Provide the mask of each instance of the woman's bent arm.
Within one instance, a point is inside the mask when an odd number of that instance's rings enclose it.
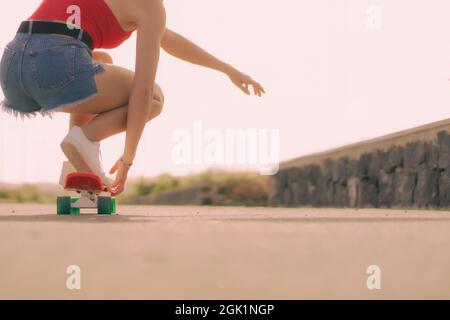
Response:
[[[152,13],[150,17],[147,12],[138,23],[135,76],[130,98],[128,110],[127,125],[127,134],[124,154],[123,157],[124,161],[131,163],[134,159],[137,147],[148,117],[148,112],[143,113],[151,103],[153,98],[153,91],[159,59],[160,51],[160,44],[165,28],[166,17],[164,8],[160,2],[156,1],[150,1],[148,10]]]
[[[112,187],[116,189],[116,193],[120,193],[123,189],[129,167],[127,164],[131,164],[135,157],[138,145],[151,110],[153,95],[153,91],[159,59],[161,42],[165,29],[166,16],[164,8],[161,2],[157,0],[149,0],[145,1],[140,1],[141,5],[136,12],[136,20],[138,25],[137,38],[135,76],[128,106],[126,137],[125,147],[121,161],[117,170],[117,177]]]

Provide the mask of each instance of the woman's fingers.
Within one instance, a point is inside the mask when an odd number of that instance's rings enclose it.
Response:
[[[239,75],[235,77],[231,76],[230,77],[232,81],[241,91],[247,95],[251,95],[251,90],[250,86],[251,86],[253,90],[252,90],[255,95],[261,97],[263,93],[264,94],[266,93],[264,88],[257,82],[250,77],[250,76],[242,74],[239,74]]]
[[[263,87],[258,83],[256,84],[258,89],[259,95],[259,96],[263,96],[261,95],[266,93]]]
[[[111,193],[113,196],[121,194],[124,191],[125,187],[125,183],[127,179],[128,168],[124,167],[121,160],[118,160],[112,168],[111,167],[110,173],[112,174],[116,173],[116,177],[114,181],[111,186]]]
[[[121,194],[124,190],[124,184],[122,183],[120,184],[119,184],[115,191],[115,193],[116,195]]]
[[[250,90],[249,92],[248,84],[244,82],[240,85],[241,90],[245,93],[245,94],[250,95]]]
[[[111,188],[112,192],[110,193],[114,196],[117,195],[123,192],[124,190],[124,182],[119,180],[115,182]]]
[[[262,93],[259,86],[255,86],[255,90],[257,93],[256,92],[257,96],[261,97],[262,95]]]
[[[120,169],[116,176],[116,178],[112,184],[111,189],[117,188],[122,182],[123,180],[122,176],[121,178]]]
[[[253,81],[249,84],[253,87],[253,91],[255,95],[261,97],[262,95],[262,87],[257,83]]]
[[[111,188],[113,190],[119,185],[119,181],[117,180],[116,180],[112,183]]]
[[[258,88],[254,83],[253,86],[253,91],[255,94],[255,96],[261,97],[261,92],[259,92]]]
[[[121,187],[118,186],[118,187],[114,189],[115,190],[112,190],[111,194],[112,196],[116,196],[122,193],[124,190],[123,186],[119,186]]]
[[[258,87],[259,85],[261,92],[262,90],[262,93],[266,94],[266,92],[262,85],[258,83]]]
[[[256,85],[254,84],[256,84],[254,80],[250,78],[249,85],[251,85],[252,86],[254,95],[258,95]]]
[[[262,92],[264,92],[265,93],[263,88],[262,87],[259,83],[252,79],[251,80],[251,85],[253,86],[255,94],[256,95],[260,97],[262,96]]]

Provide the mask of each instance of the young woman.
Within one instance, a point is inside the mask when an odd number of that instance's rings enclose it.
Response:
[[[76,170],[94,172],[105,180],[114,196],[123,192],[129,169],[132,165],[145,124],[160,114],[164,103],[163,93],[155,81],[161,47],[170,54],[182,60],[219,71],[227,75],[236,86],[249,96],[252,86],[254,94],[260,96],[265,92],[261,85],[251,78],[206,52],[182,36],[166,28],[166,14],[162,0],[43,0],[39,7],[30,18],[22,23],[14,39],[7,45],[0,63],[0,82],[5,98],[2,104],[5,111],[22,116],[59,112],[70,113],[71,129],[61,144],[63,151]],[[112,185],[104,173],[100,158],[100,141],[126,130],[126,140],[123,153],[109,173],[117,175]],[[109,49],[119,46],[136,31],[137,35],[135,72],[113,65],[111,57],[105,53],[92,50],[103,48]],[[77,20],[78,14],[79,24],[70,22]]]

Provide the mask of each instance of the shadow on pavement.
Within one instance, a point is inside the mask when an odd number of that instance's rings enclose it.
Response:
[[[44,223],[48,222],[67,223],[152,223],[170,220],[197,222],[206,221],[228,223],[254,223],[289,224],[330,223],[334,224],[339,223],[400,223],[409,223],[441,221],[446,222],[450,222],[450,216],[446,217],[438,216],[420,216],[411,217],[387,216],[383,217],[377,216],[342,216],[338,217],[307,215],[300,215],[297,217],[270,217],[258,216],[252,217],[228,215],[196,216],[192,216],[154,215],[150,216],[138,215],[123,215],[105,216],[94,214],[82,213],[81,215],[67,216],[59,216],[55,214],[26,215],[24,214],[0,214],[0,223],[5,222],[23,222]]]
[[[153,222],[150,217],[141,216],[125,215],[103,216],[95,214],[83,214],[76,216],[59,216],[55,214],[43,214],[39,215],[0,215],[0,222],[47,222],[70,223],[134,223]]]

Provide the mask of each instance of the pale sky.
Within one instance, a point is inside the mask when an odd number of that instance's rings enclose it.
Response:
[[[166,105],[162,116],[146,128],[131,176],[151,176],[166,172],[184,174],[206,169],[206,166],[181,166],[171,162],[172,143],[170,139],[174,130],[182,128],[192,130],[194,120],[201,120],[205,127],[222,130],[239,128],[280,129],[280,158],[284,160],[439,120],[449,118],[450,94],[450,2],[446,0],[370,0],[243,0],[191,0],[187,1],[165,0],[169,27],[191,39],[220,58],[249,74],[264,85],[268,93],[263,99],[242,95],[223,75],[178,61],[164,53],[162,57],[157,80],[165,91]],[[68,116],[62,115],[52,120],[37,119],[21,121],[2,114],[0,118],[0,182],[57,182],[64,157],[58,145],[66,133]],[[40,0],[23,0],[0,3],[0,47],[3,48],[12,37],[20,22],[28,17],[39,4]],[[134,69],[134,37],[121,47],[111,52],[116,64]],[[123,135],[103,142],[103,156],[108,169],[123,150]],[[373,30],[367,27],[367,9],[372,4],[381,8],[381,30]]]

